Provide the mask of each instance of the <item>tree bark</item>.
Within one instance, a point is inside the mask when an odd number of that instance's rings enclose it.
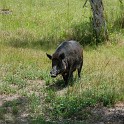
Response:
[[[122,0],[118,0],[120,1],[120,20],[121,28],[124,28],[124,2]]]
[[[97,42],[101,41],[108,40],[108,33],[106,23],[103,12],[104,10],[102,0],[90,0],[90,3],[93,14],[93,29],[95,34],[96,40]]]

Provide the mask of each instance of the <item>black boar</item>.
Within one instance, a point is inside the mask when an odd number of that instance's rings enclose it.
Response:
[[[52,60],[52,70],[50,71],[51,77],[55,77],[59,74],[61,74],[62,75],[65,82],[67,84],[70,78],[71,79],[73,77],[73,73],[77,68],[78,72],[78,76],[80,79],[80,73],[82,68],[83,62],[83,50],[81,46],[78,42],[74,41],[66,41],[62,43],[58,46],[58,47],[53,55],[50,55],[46,53],[48,58],[51,60]]]

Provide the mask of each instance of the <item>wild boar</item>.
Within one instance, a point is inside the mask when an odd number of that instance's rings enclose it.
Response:
[[[52,70],[50,71],[51,77],[55,77],[60,74],[62,75],[65,82],[65,84],[67,84],[69,80],[73,78],[73,73],[77,68],[78,74],[79,79],[80,77],[80,75],[83,64],[83,50],[81,46],[78,42],[72,40],[70,41],[66,41],[60,44],[53,55],[50,55],[46,53],[47,57],[51,60],[52,60]]]

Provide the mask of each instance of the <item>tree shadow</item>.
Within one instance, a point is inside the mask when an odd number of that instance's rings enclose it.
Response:
[[[95,35],[93,34],[92,23],[90,22],[84,22],[86,23],[82,23],[75,25],[72,26],[72,39],[76,40],[76,41],[80,42],[80,44],[84,46],[85,48],[85,46],[89,46],[96,45]]]
[[[51,123],[45,120],[42,115],[36,115],[36,117],[32,117],[31,114],[31,112],[29,108],[30,100],[26,97],[14,97],[14,98],[11,96],[6,96],[5,100],[6,99],[5,101],[3,98],[3,103],[0,107],[0,124],[52,124],[52,121]],[[12,100],[7,100],[10,99]]]
[[[71,114],[70,120],[72,121],[75,117],[75,119],[78,123],[80,121],[94,124],[98,124],[102,123],[109,124],[107,123],[112,124],[123,124],[124,120],[124,112],[123,108],[119,107],[114,107],[108,108],[110,107],[105,107],[99,104],[95,105],[97,106],[88,106],[79,111],[75,112],[72,116]]]
[[[113,29],[117,30],[118,29],[124,29],[124,17],[119,17],[118,19],[117,17],[117,21],[116,19],[113,25]]]
[[[2,124],[6,124],[4,123],[9,124],[15,124],[19,123],[17,124],[22,124],[27,123],[25,124],[29,123],[31,118],[30,117],[28,112],[27,114],[28,99],[25,97],[18,97],[12,98],[10,99],[12,100],[8,100],[7,99],[11,98],[9,97],[10,98],[6,98],[7,101],[4,101],[2,105],[0,107],[0,123]]]
[[[80,122],[86,122],[94,124],[103,122],[107,124],[108,123],[113,124],[111,123],[123,124],[124,120],[124,104],[123,102],[119,104],[114,107],[109,108],[104,106],[100,104],[93,106],[87,106],[85,109],[85,107],[78,111],[72,114],[69,118],[67,116],[67,119],[61,120],[61,122],[54,121],[54,122],[52,120],[47,121],[43,119],[42,115],[37,115],[35,112],[36,116],[37,117],[33,118],[32,119],[31,114],[29,110],[28,109],[29,104],[30,100],[27,97],[17,96],[10,99],[10,96],[7,96],[4,101],[0,106],[0,124],[55,124],[53,123],[59,124],[59,123],[61,124],[62,122],[66,123],[68,122],[69,124],[74,123],[78,124]],[[45,115],[47,113],[46,111]],[[61,81],[57,82],[58,83]]]
[[[40,39],[37,39],[33,37],[32,36],[27,34],[26,36],[24,33],[24,36],[21,36],[21,35],[17,37],[14,37],[10,38],[9,42],[5,43],[5,45],[10,46],[16,48],[24,48],[37,49],[41,49],[46,51],[46,49],[49,50],[47,49],[51,49],[59,45],[62,41],[62,39],[58,38],[59,39],[55,39],[56,37],[57,36],[48,35],[46,38],[46,36]]]
[[[42,47],[42,50],[51,49],[57,47],[61,42],[71,40],[75,40],[79,42],[79,43],[85,47],[86,46],[91,46],[96,45],[96,41],[95,36],[93,32],[92,26],[92,22],[91,21],[87,22],[83,22],[78,24],[72,24],[72,26],[68,29],[64,31],[62,36],[56,36],[56,34],[52,34],[51,36],[51,34],[43,37],[44,38],[38,39],[31,34],[31,33],[27,31],[27,33],[21,33],[23,34],[17,32],[18,35],[15,37],[11,37],[9,41],[8,43],[7,41],[7,45],[17,48],[26,48],[37,49],[41,49]]]

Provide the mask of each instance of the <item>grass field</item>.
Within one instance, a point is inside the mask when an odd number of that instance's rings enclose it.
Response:
[[[109,34],[109,41],[103,44],[96,46],[95,45],[89,46],[92,44],[93,40],[91,28],[91,16],[92,14],[89,3],[83,9],[84,0],[75,1],[75,0],[37,0],[34,1],[28,0],[19,1],[15,0],[1,0],[0,5],[0,16],[1,20],[0,25],[0,92],[0,123],[22,123],[29,122],[38,124],[39,123],[45,123],[44,119],[48,121],[55,120],[60,120],[72,118],[74,114],[79,112],[89,106],[95,106],[99,104],[110,107],[119,101],[124,101],[124,28],[122,28],[121,18],[123,18],[123,11],[120,4],[117,0],[110,1],[104,0],[105,17],[107,21]],[[51,67],[51,63],[46,56],[46,53],[53,53],[57,45],[64,40],[68,40],[72,39],[79,41],[84,47],[84,66],[81,74],[82,76],[81,80],[77,80],[77,73],[75,73],[75,78],[72,84],[64,88],[63,85],[62,77],[58,77],[54,80],[48,75]],[[7,9],[8,13],[9,14],[3,13],[2,9]],[[83,116],[87,117],[89,115],[87,111]]]

